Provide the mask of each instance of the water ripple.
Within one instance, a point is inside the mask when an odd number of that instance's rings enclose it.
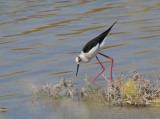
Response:
[[[9,97],[22,95],[24,94],[9,94],[7,95],[0,95],[0,98],[7,97]]]
[[[11,76],[24,73],[31,71],[32,70],[24,70],[22,71],[14,72],[3,75],[0,75],[0,77],[4,77]]]
[[[8,51],[14,51],[21,50],[25,50],[38,49],[42,48],[51,47],[62,45],[64,44],[62,43],[56,43],[58,44],[54,44],[43,46],[33,47],[19,48],[8,49]]]
[[[102,49],[107,49],[117,47],[124,46],[132,44],[131,42],[127,42],[125,43],[116,45],[108,46],[107,46]]]
[[[59,72],[48,74],[48,76],[58,75],[68,73],[75,72],[73,71],[62,71],[64,72]]]

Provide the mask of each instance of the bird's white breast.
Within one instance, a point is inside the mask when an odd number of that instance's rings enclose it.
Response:
[[[84,63],[88,62],[100,52],[100,49],[101,51],[105,44],[105,38],[99,46],[99,43],[91,49],[88,53],[84,53],[82,50],[81,55],[81,56],[83,60],[83,62],[86,62]]]

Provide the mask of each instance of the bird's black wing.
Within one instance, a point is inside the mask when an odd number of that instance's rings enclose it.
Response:
[[[111,27],[98,36],[87,43],[82,50],[85,54],[86,53],[88,52],[95,46],[99,43],[99,46],[108,34],[113,26],[116,22],[111,26]]]
[[[82,50],[84,53],[88,53],[93,47],[97,45],[97,41],[96,43],[94,39],[93,39],[87,43]]]

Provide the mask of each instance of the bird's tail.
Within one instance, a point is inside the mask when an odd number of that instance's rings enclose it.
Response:
[[[101,45],[102,42],[108,34],[114,25],[117,21],[113,23],[112,26],[105,31],[95,38],[96,40],[97,38],[97,40]]]

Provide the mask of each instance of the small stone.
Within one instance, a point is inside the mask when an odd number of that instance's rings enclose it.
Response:
[[[6,108],[0,108],[0,112],[5,112],[9,110]]]

